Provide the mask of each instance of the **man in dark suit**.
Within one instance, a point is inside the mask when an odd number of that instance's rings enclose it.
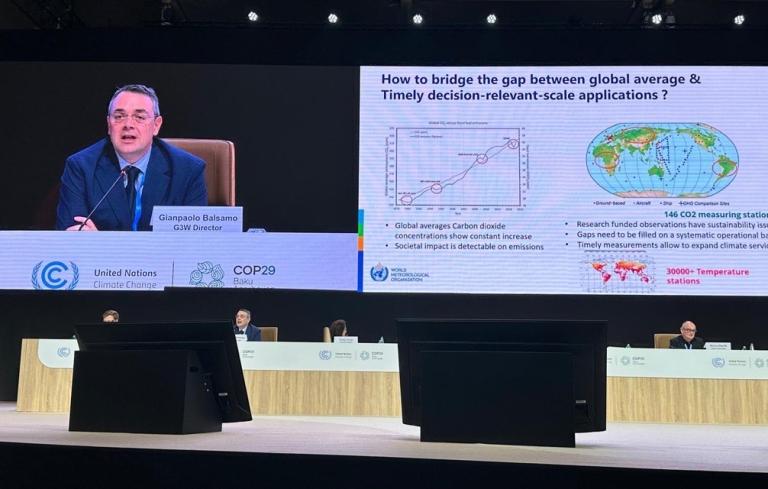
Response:
[[[670,344],[669,348],[676,349],[704,349],[704,341],[701,337],[696,337],[697,327],[692,321],[685,321],[680,328],[681,333],[682,334],[670,340]]]
[[[163,119],[160,113],[158,99],[153,89],[143,85],[128,85],[118,89],[110,100],[107,119],[108,137],[68,158],[61,179],[56,228],[64,230],[150,230],[150,219],[155,205],[183,206],[207,206],[207,191],[204,178],[205,163],[200,159],[157,138]],[[104,199],[89,219],[86,219],[103,197]]]
[[[234,330],[235,334],[241,334],[246,336],[246,341],[261,341],[261,333],[259,328],[251,324],[250,325],[251,313],[248,309],[241,308],[236,312]]]

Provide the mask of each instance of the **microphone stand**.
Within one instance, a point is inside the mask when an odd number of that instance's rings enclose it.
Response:
[[[81,224],[78,229],[80,232],[86,224],[90,219],[93,214],[98,208],[106,198],[119,181],[126,175],[126,172],[123,168],[118,176],[118,177],[112,184],[102,197],[87,216],[85,220]]]

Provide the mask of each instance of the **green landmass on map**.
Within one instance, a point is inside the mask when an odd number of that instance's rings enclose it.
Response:
[[[663,167],[657,166],[659,165],[655,165],[650,168],[649,167],[648,174],[651,176],[658,176],[659,178],[663,178],[665,172],[664,171]]]
[[[684,128],[676,130],[678,134],[686,134],[690,136],[696,144],[708,151],[714,146],[717,140],[717,136],[711,132],[698,128]]]
[[[725,155],[720,155],[715,164],[719,165],[723,171],[719,174],[719,178],[723,178],[728,176],[734,172],[737,166],[736,162],[732,160]]]

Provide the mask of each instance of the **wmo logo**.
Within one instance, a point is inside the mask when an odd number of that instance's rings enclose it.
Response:
[[[384,281],[388,278],[389,274],[389,269],[385,266],[380,263],[376,263],[378,264],[370,269],[370,276],[372,280],[377,281]]]
[[[34,289],[39,290],[45,289],[54,290],[58,290],[66,288],[66,290],[72,290],[76,288],[79,282],[79,270],[77,266],[74,262],[70,261],[68,267],[66,263],[59,261],[54,261],[48,262],[40,261],[33,267],[31,281]]]

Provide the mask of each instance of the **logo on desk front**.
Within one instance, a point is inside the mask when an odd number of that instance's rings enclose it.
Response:
[[[330,360],[332,357],[332,352],[329,350],[321,350],[319,353],[319,358],[322,360]]]
[[[725,366],[726,362],[725,358],[721,357],[716,357],[712,358],[712,363],[713,367],[717,368],[721,368]]]
[[[67,347],[61,347],[57,349],[57,355],[62,358],[66,358],[70,356],[72,352],[71,348]]]
[[[370,272],[370,276],[372,280],[377,281],[384,281],[388,278],[389,274],[389,269],[381,264],[382,263],[377,263],[377,265],[371,268]]]
[[[628,366],[630,364],[631,360],[629,356],[623,356],[622,355],[621,360],[622,365]]]
[[[79,282],[79,270],[77,266],[74,262],[70,261],[68,267],[66,263],[59,261],[54,261],[48,262],[40,261],[33,267],[31,281],[34,289],[39,290],[45,289],[52,290],[59,290],[65,288],[68,290],[72,290],[76,288]]]
[[[220,264],[214,264],[210,261],[205,261],[197,264],[197,269],[192,271],[190,275],[190,280],[189,284],[197,287],[220,288],[224,288],[224,283],[222,280],[224,276],[224,271]]]
[[[368,351],[361,351],[360,354],[360,359],[364,361],[369,360],[371,355],[370,354]]]
[[[757,368],[764,368],[765,366],[765,360],[761,358],[759,358],[755,360],[754,363]]]

